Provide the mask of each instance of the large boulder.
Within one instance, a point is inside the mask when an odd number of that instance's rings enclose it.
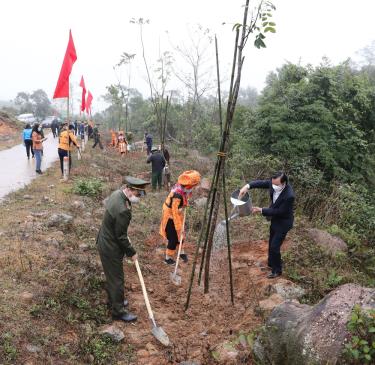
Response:
[[[262,364],[280,365],[322,364],[326,365],[340,363],[342,353],[345,341],[350,336],[346,327],[351,315],[352,308],[357,303],[363,308],[375,308],[375,288],[364,288],[354,284],[346,284],[333,291],[314,306],[305,305],[289,301],[283,303],[275,308],[268,319],[264,330],[257,339],[254,345],[254,353]]]
[[[330,254],[334,255],[340,252],[347,252],[348,248],[347,244],[340,238],[332,235],[325,231],[314,228],[307,230],[308,236],[319,246],[324,250]]]

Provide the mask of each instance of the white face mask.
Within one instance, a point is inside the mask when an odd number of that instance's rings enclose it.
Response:
[[[132,196],[128,198],[131,203],[134,204],[132,203],[136,204],[139,203],[140,199],[140,198],[133,195]]]
[[[275,192],[279,192],[283,190],[282,189],[284,188],[284,185],[278,185],[272,184],[272,187]]]

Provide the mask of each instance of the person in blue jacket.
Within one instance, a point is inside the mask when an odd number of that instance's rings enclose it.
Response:
[[[268,266],[271,270],[271,272],[268,276],[270,279],[278,277],[282,274],[282,263],[280,249],[288,231],[293,227],[294,217],[293,211],[295,196],[292,186],[288,182],[288,176],[283,172],[277,172],[268,180],[259,180],[251,181],[242,188],[239,195],[241,198],[250,189],[260,188],[261,189],[268,189],[270,197],[271,203],[268,208],[253,207],[252,212],[261,214],[271,221],[269,241]]]
[[[30,125],[31,124],[26,124],[25,128],[23,131],[23,143],[26,148],[26,150],[27,158],[30,159],[30,152],[31,150],[32,158],[34,158],[34,152],[32,148],[32,129]]]

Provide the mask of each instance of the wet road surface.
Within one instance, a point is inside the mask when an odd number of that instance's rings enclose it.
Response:
[[[35,159],[30,158],[30,160],[27,159],[26,150],[24,146],[21,144],[11,148],[0,152],[0,201],[6,195],[11,192],[21,188],[28,184],[39,175],[35,173]],[[41,168],[43,172],[52,165],[52,163],[58,159],[58,154],[57,150],[58,142],[57,138],[54,139],[52,133],[44,135],[48,138],[43,144],[43,154]]]

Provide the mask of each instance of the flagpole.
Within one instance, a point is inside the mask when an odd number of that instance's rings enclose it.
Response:
[[[69,121],[70,115],[69,107],[70,91],[70,81],[68,81],[68,89],[67,106],[67,119],[68,123],[67,127],[68,137],[68,173],[69,171],[68,176],[70,175],[70,157],[71,159],[70,152],[69,133],[70,119]]]

